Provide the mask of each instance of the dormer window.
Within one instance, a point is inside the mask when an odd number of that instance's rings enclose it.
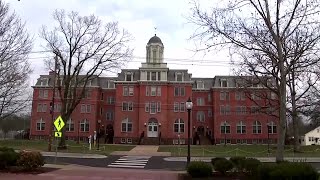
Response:
[[[228,84],[226,79],[220,79],[220,87],[228,87]]]
[[[201,81],[197,81],[197,89],[204,89],[204,82],[200,80]]]
[[[177,72],[175,78],[176,81],[183,81],[183,73],[181,72]]]
[[[48,86],[49,78],[41,78],[40,81],[40,86]]]
[[[88,80],[87,83],[88,88],[89,87],[92,86],[92,80]]]
[[[115,85],[113,80],[108,80],[107,83],[107,88],[115,88]]]
[[[125,77],[125,81],[133,81],[133,73],[131,72],[126,72]]]

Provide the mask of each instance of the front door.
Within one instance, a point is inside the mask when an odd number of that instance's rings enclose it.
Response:
[[[158,137],[158,123],[156,122],[149,122],[148,125],[148,134],[147,132],[148,137]]]

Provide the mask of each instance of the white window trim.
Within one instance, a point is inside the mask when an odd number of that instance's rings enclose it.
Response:
[[[133,73],[131,72],[126,72],[125,75],[125,81],[128,81],[127,78],[128,75],[131,75],[131,81],[133,81]]]
[[[184,73],[182,72],[176,72],[175,75],[175,81],[179,82],[183,82],[184,80]],[[178,75],[181,75],[182,76],[181,81],[176,80],[178,79]]]

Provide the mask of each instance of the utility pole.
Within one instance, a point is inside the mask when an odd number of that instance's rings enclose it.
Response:
[[[48,147],[48,151],[50,152],[52,148],[51,143],[52,145],[52,134],[54,118],[54,109],[55,93],[56,76],[57,72],[56,73],[57,68],[57,62],[58,58],[56,54],[55,58],[54,71],[54,72],[52,93],[52,102],[50,102],[50,107],[51,119],[49,129],[49,136]]]

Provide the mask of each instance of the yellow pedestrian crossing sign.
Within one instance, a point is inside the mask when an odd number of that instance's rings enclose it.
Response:
[[[62,118],[61,117],[60,115],[54,122],[55,127],[57,131],[59,131],[63,128],[65,124]]]
[[[55,137],[61,137],[62,136],[62,132],[55,132]]]

